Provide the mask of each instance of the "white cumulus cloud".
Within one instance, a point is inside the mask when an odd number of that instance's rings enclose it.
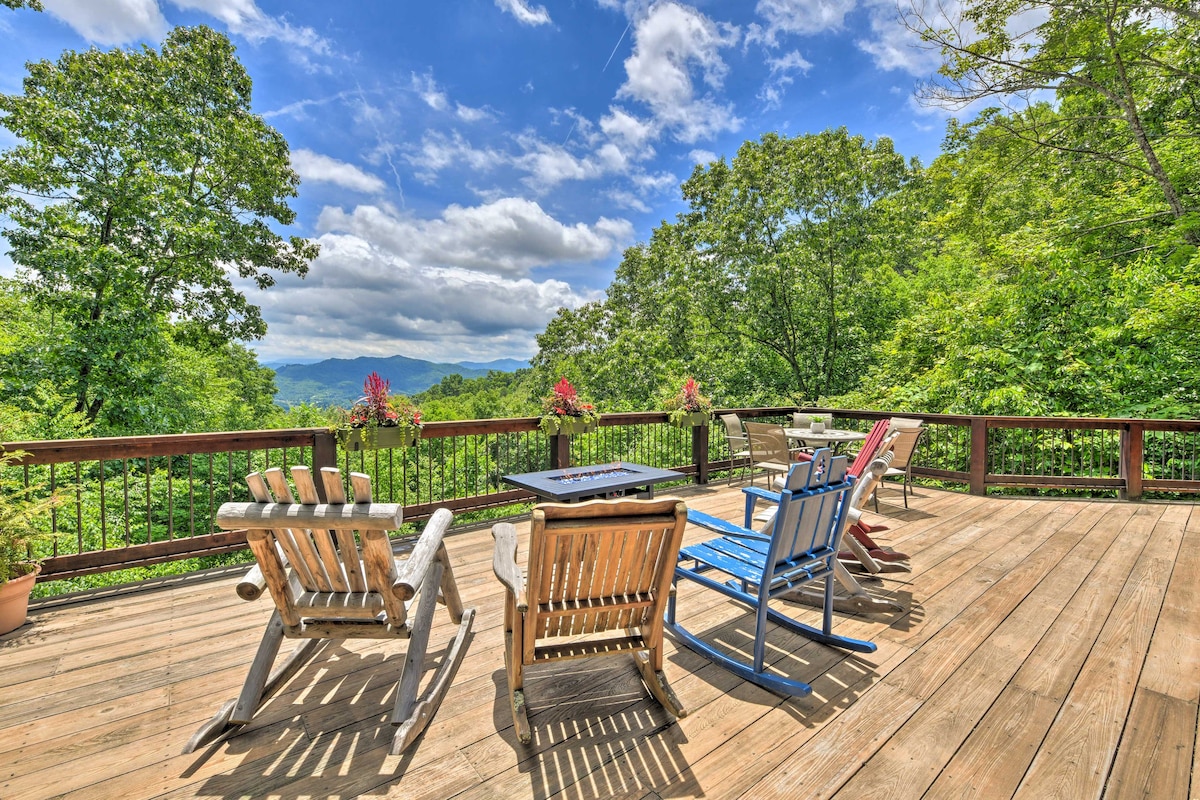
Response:
[[[710,91],[720,89],[728,69],[720,50],[736,45],[740,35],[734,26],[714,22],[693,8],[668,1],[654,6],[635,24],[633,53],[624,62],[627,78],[617,95],[642,102],[651,110],[657,124],[671,131],[679,141],[690,143],[720,132],[736,130],[741,123],[731,106],[698,89],[693,77],[697,72]]]
[[[584,223],[564,224],[546,213],[536,202],[516,197],[510,197],[471,207],[450,204],[435,220],[398,215],[388,208],[374,205],[360,206],[348,213],[339,208],[327,207],[320,214],[317,227],[321,232],[350,234],[369,241],[382,250],[408,262],[433,267],[453,267],[505,277],[523,277],[536,267],[596,261],[610,256],[634,238],[631,222],[602,217],[590,226]]]
[[[536,351],[535,337],[562,307],[575,308],[602,295],[596,290],[577,291],[560,279],[537,281],[527,274],[535,267],[554,266],[583,270],[633,240],[633,231],[629,221],[602,217],[590,225],[562,223],[530,201],[510,197],[475,207],[450,206],[438,218],[420,219],[385,205],[363,205],[348,211],[327,206],[319,219],[321,255],[312,263],[307,279],[283,275],[270,292],[251,292],[252,301],[260,304],[271,331],[269,341],[257,348],[262,356],[318,357],[405,354],[439,361],[469,358],[480,360]]]
[[[760,42],[765,46],[773,48],[778,46],[779,35],[813,35],[828,31],[840,30],[844,25],[846,16],[857,7],[857,0],[759,0],[755,10],[765,23],[751,25],[746,37],[747,43]]]
[[[494,0],[497,7],[515,17],[522,24],[533,26],[551,23],[551,19],[548,12],[544,6],[532,6],[525,0]]]
[[[330,183],[357,191],[369,193],[378,193],[383,191],[386,185],[383,180],[362,170],[351,164],[305,149],[299,149],[291,153],[292,166],[303,180]]]
[[[258,7],[254,0],[171,0],[172,4],[182,9],[200,11],[208,14],[224,23],[231,33],[255,42],[270,39],[275,39],[313,53],[323,54],[329,52],[329,43],[312,28],[307,26],[295,27],[282,18],[269,16]]]
[[[160,10],[157,0],[44,0],[43,4],[46,11],[64,22],[89,41],[103,45],[117,45],[141,39],[158,40],[164,37],[170,27]]]

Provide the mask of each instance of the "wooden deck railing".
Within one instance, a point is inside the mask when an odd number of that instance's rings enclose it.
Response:
[[[335,466],[371,474],[378,500],[403,504],[406,520],[424,520],[440,505],[460,513],[529,502],[533,495],[504,485],[500,476],[573,464],[627,461],[678,470],[699,484],[729,465],[721,426],[675,429],[662,412],[605,414],[596,432],[569,437],[550,437],[539,431],[536,418],[427,423],[416,447],[346,453],[335,434],[323,428],[11,443],[3,448],[26,450],[29,455],[15,468],[25,483],[63,492],[68,501],[53,512],[49,524],[55,536],[35,553],[43,558],[43,581],[244,549],[244,534],[215,530],[214,511],[223,501],[248,499],[244,475],[273,466]],[[904,414],[922,419],[928,428],[912,467],[916,476],[964,486],[977,495],[995,488],[1055,489],[1109,493],[1134,501],[1149,492],[1200,492],[1200,421],[998,417]],[[831,409],[839,426],[865,429],[889,413]],[[732,409],[744,419],[788,420],[793,408]]]

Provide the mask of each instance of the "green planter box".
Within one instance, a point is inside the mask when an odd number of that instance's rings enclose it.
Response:
[[[339,431],[338,438],[344,449],[351,452],[414,446],[419,436],[419,430],[411,427],[379,427],[375,428],[361,428]]]
[[[709,423],[709,414],[706,412],[692,412],[679,417],[671,417],[669,420],[673,426],[681,428],[687,428],[705,426]]]
[[[593,432],[596,428],[598,423],[570,417],[562,417],[557,420],[557,429],[550,432],[550,435],[568,435]]]

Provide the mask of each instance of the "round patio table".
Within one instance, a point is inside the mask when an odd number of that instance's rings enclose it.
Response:
[[[800,441],[809,446],[819,446],[830,445],[835,452],[839,450],[841,445],[851,442],[866,440],[867,434],[862,432],[827,428],[822,433],[815,433],[807,428],[800,428],[784,427],[784,433],[788,438]]]

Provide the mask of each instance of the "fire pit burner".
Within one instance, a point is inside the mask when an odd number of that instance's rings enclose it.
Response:
[[[569,484],[587,482],[607,478],[628,476],[635,474],[632,470],[621,467],[618,461],[617,465],[609,466],[569,469],[564,475],[547,478],[561,484]]]

